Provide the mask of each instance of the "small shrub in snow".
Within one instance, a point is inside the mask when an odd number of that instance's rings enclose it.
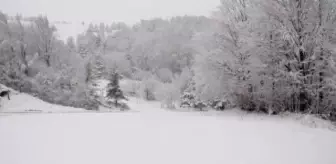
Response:
[[[209,101],[208,106],[214,109],[219,110],[223,110],[230,107],[230,102],[226,99],[217,99]]]
[[[119,106],[120,110],[125,111],[126,110],[130,110],[130,107],[125,103],[121,102]]]
[[[240,107],[242,110],[247,111],[255,111],[257,107],[256,103],[253,100],[251,95],[239,94],[237,94],[236,97],[236,102],[239,108]]]
[[[118,104],[119,105],[115,106],[115,101],[110,99],[106,101],[106,103],[100,105],[102,105],[110,109],[121,110],[121,111],[130,110],[130,108],[126,103],[122,102],[118,102]]]
[[[198,109],[202,111],[205,107],[207,107],[208,104],[196,98],[195,94],[189,92],[185,92],[181,97],[181,100],[180,107],[187,107],[194,108]]]
[[[195,103],[195,96],[194,94],[189,92],[185,92],[181,97],[181,100],[180,107],[194,107]]]
[[[173,84],[167,83],[166,84],[162,84],[159,88],[157,92],[156,97],[160,100],[161,104],[161,108],[175,109],[176,108],[175,104],[179,101],[179,89],[174,86]]]
[[[146,100],[153,101],[151,100],[156,100],[155,94],[157,87],[157,86],[161,83],[156,80],[152,78],[146,80],[144,80],[141,82],[140,91],[139,95]]]
[[[198,100],[196,101],[195,102],[193,107],[200,110],[201,112],[206,106],[207,108],[207,104],[202,101]]]
[[[172,72],[167,68],[162,68],[156,71],[157,78],[158,77],[160,80],[161,81],[165,83],[169,83],[172,82],[173,76]]]
[[[124,80],[126,81],[125,83],[121,83],[120,88],[121,86],[121,88],[127,97],[128,96],[135,96],[133,97],[139,96],[138,93],[140,89],[140,83],[139,81],[131,80]]]

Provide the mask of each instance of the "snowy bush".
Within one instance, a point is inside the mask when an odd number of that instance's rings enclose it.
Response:
[[[230,101],[226,99],[213,99],[215,100],[211,100],[208,102],[208,106],[214,109],[219,110],[223,110],[227,109],[231,107],[230,105]]]
[[[193,106],[194,108],[202,111],[206,106],[207,108],[207,104],[204,102],[200,100],[196,100]]]
[[[138,95],[140,88],[141,81],[140,83],[140,81],[132,80],[124,80],[125,82],[125,84],[121,84],[121,88],[124,92],[126,95],[131,96],[140,96]]]
[[[180,107],[189,107],[193,108],[196,102],[195,97],[195,95],[194,94],[189,92],[185,92],[181,97]]]
[[[152,76],[153,76],[151,72],[139,70],[136,70],[133,74],[133,76],[132,74],[134,80],[140,81],[144,81],[148,79],[152,78]]]
[[[108,104],[103,106],[110,108],[111,109],[122,110],[120,111],[130,110],[130,108],[127,104],[123,102],[119,102],[117,108],[115,105],[115,101],[111,100],[107,100],[106,104]]]
[[[161,81],[164,83],[171,83],[173,78],[173,75],[171,71],[167,68],[162,68],[158,70],[157,70],[156,74],[157,76],[160,80]]]
[[[70,101],[72,105],[71,106],[83,108],[89,110],[98,110],[98,106],[99,108],[97,101],[91,97],[90,92],[87,86],[83,85],[78,85],[80,86],[77,86],[73,93],[73,97],[72,95],[69,100]]]
[[[131,77],[131,70],[130,61],[126,59],[126,57],[124,53],[120,53],[114,52],[113,53],[107,54],[104,57],[103,55],[104,63],[104,64],[107,68],[109,74],[113,72],[114,71],[110,71],[116,69],[120,74],[125,76],[127,77]]]
[[[60,89],[49,87],[51,88],[46,87],[40,88],[42,87],[37,87],[36,91],[32,91],[37,93],[37,97],[38,97],[43,100],[51,103],[80,108],[83,108],[89,110],[97,110],[98,108],[98,104],[96,100],[91,96],[88,88],[86,87],[79,87],[79,86],[70,91],[64,91]],[[32,92],[27,92],[30,93]]]
[[[162,108],[175,109],[177,104],[179,100],[179,96],[180,94],[178,89],[177,87],[170,83],[164,83],[159,86],[157,91],[156,94],[157,99],[161,102],[161,106]]]
[[[156,95],[156,90],[158,86],[159,84],[160,86],[160,82],[157,80],[153,78],[149,78],[151,79],[146,79],[142,81],[141,80],[140,88],[139,93],[140,91],[139,95],[146,100],[156,100],[155,93]]]
[[[254,98],[249,94],[241,94],[237,93],[235,96],[237,106],[241,109],[243,110],[250,111],[256,111],[257,107],[255,102],[254,102],[252,98]]]
[[[208,103],[205,102],[201,100],[193,93],[188,92],[184,92],[184,93],[180,98],[180,107],[194,108],[202,111],[204,108],[208,106]]]
[[[192,79],[193,73],[192,75],[192,70],[191,70],[188,68],[184,68],[181,73],[181,74],[175,77],[173,81],[174,85],[180,90],[180,93],[184,93],[182,92],[186,91],[190,84],[190,82]]]

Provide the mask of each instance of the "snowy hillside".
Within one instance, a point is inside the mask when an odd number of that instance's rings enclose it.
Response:
[[[10,100],[7,99],[7,97],[1,99],[1,105],[0,112],[10,113],[33,112],[51,112],[55,113],[64,112],[82,112],[85,110],[84,109],[68,107],[51,104],[43,101],[37,98],[27,94],[23,93],[18,93],[18,92],[11,89],[9,89],[13,92],[10,95]],[[1,86],[2,89],[8,88],[2,85]]]

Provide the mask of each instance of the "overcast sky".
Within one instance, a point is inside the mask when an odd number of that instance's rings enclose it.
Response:
[[[142,19],[149,19],[155,17],[165,18],[178,15],[202,15],[209,16],[214,9],[219,5],[219,0],[0,0],[0,10],[10,15],[14,15],[19,12],[25,16],[35,16],[39,14],[47,15],[52,20],[62,20],[74,22],[75,21],[83,21],[104,22],[109,23],[113,21],[121,21],[132,24]]]

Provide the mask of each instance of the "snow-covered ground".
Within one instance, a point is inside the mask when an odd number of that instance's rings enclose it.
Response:
[[[63,106],[61,107],[58,105],[50,104],[39,99],[31,96],[27,94],[21,94],[19,95],[13,95],[11,96],[11,100],[4,98],[1,100],[1,105],[0,112],[12,113],[25,112],[76,112],[82,112],[85,110],[80,108],[67,107]]]
[[[3,113],[13,113],[32,112],[42,112],[46,113],[53,112],[83,112],[86,110],[79,108],[68,107],[56,105],[45,102],[39,99],[28,94],[23,93],[19,93],[19,92],[6,87],[7,86],[0,85],[0,89],[1,87],[3,91],[7,89],[11,90],[10,99],[8,101],[7,97],[3,98],[1,98],[0,103],[1,109],[0,107],[0,112]]]
[[[61,113],[65,111],[77,111],[82,109],[68,108],[49,104],[24,94],[12,95],[11,101],[3,100],[3,110],[12,111],[31,108],[45,110],[53,110],[53,114],[44,113],[36,114],[12,114],[4,113],[0,114],[0,164],[109,164],[113,163],[120,164],[335,164],[336,132],[327,129],[317,128],[310,128],[290,119],[252,115],[244,115],[234,110],[222,113],[196,112],[177,112],[160,109],[160,104],[156,102],[148,102],[134,98],[130,98],[129,105],[135,112],[103,113]],[[13,103],[22,102],[22,105]]]

